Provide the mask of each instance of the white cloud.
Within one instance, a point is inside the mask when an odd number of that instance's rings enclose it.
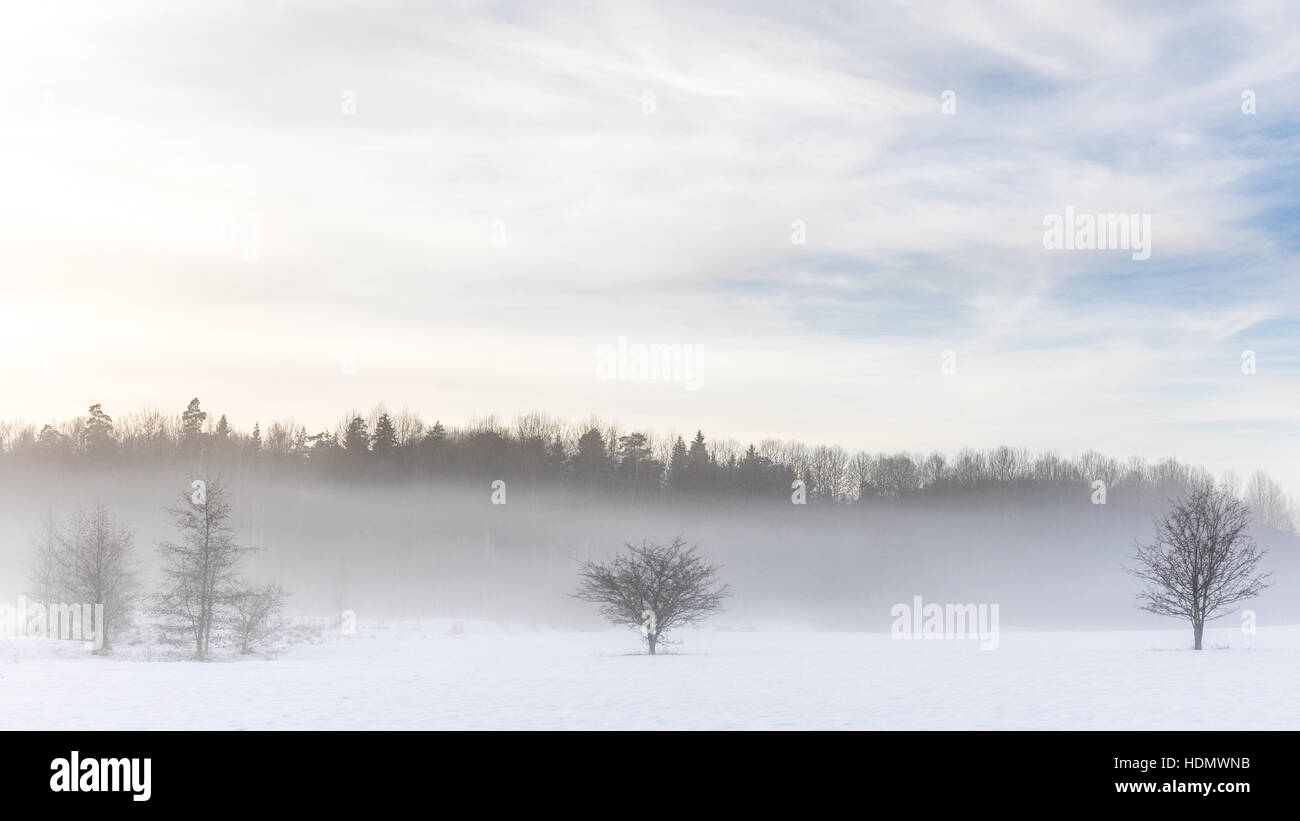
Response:
[[[68,416],[92,400],[134,407],[181,402],[196,392],[237,419],[289,415],[329,422],[341,408],[385,399],[449,419],[538,408],[582,417],[591,410],[636,424],[822,440],[886,450],[1018,442],[1042,447],[1164,450],[1190,459],[1264,464],[1300,488],[1293,448],[1249,434],[1251,424],[1296,424],[1282,394],[1297,387],[1294,370],[1259,374],[1249,393],[1218,394],[1221,345],[1265,322],[1296,315],[1295,261],[1269,212],[1295,203],[1260,184],[1281,161],[1280,116],[1297,104],[1296,16],[1285,3],[1135,13],[1126,4],[1091,2],[1053,13],[1027,2],[987,6],[890,4],[834,11],[625,3],[585,7],[361,4],[138,5],[136,12],[60,2],[16,11],[0,37],[0,241],[4,254],[0,416]],[[694,395],[596,384],[587,356],[617,336],[705,345],[707,389]],[[1147,269],[1123,256],[1044,254],[1041,217],[1070,205],[1087,212],[1151,212],[1155,247]],[[60,379],[41,379],[31,363],[47,348],[60,350]],[[959,351],[961,381],[937,382],[937,353]],[[342,347],[359,351],[358,375],[333,373]],[[1239,112],[1241,88],[1257,89],[1260,113],[1251,121]],[[940,114],[940,92],[956,90],[957,114]],[[791,243],[792,221],[807,223],[807,245]],[[343,92],[355,93],[356,115],[341,112]]]

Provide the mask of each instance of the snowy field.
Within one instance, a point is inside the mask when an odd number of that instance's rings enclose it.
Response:
[[[1207,630],[1204,652],[1190,651],[1190,630],[1085,632],[1002,632],[999,649],[981,652],[976,641],[893,640],[885,634],[683,631],[665,655],[636,654],[638,636],[628,631],[560,633],[511,631],[469,622],[463,635],[453,635],[445,619],[415,623],[359,626],[355,637],[326,632],[321,643],[295,645],[274,659],[251,657],[205,663],[146,660],[155,650],[125,647],[114,659],[88,656],[76,644],[31,640],[0,640],[0,729],[1127,729],[1300,729],[1300,627],[1263,627],[1249,637],[1236,629]]]

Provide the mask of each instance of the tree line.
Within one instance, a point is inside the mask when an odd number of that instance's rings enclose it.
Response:
[[[955,454],[848,451],[839,446],[774,439],[745,444],[732,439],[707,439],[701,430],[690,437],[627,430],[594,417],[576,424],[538,413],[523,414],[507,424],[491,416],[457,427],[428,422],[409,410],[391,414],[381,404],[368,413],[349,412],[331,429],[314,431],[289,419],[238,431],[223,414],[213,417],[195,397],[177,414],[148,410],[114,419],[97,403],[85,415],[40,426],[18,422],[0,422],[0,461],[57,465],[151,463],[192,459],[214,464],[262,464],[270,468],[344,480],[454,479],[523,481],[527,486],[636,501],[672,498],[773,500],[790,495],[797,481],[811,503],[878,504],[969,495],[973,490],[1087,488],[1100,481],[1106,492],[1122,487],[1159,497],[1181,492],[1206,475],[1205,470],[1171,458],[1152,463],[1137,457],[1122,461],[1091,450],[1073,457],[1006,446],[986,450],[964,449]],[[1244,481],[1234,476],[1221,477],[1241,493],[1258,523],[1294,533],[1300,509],[1276,481],[1259,470]]]

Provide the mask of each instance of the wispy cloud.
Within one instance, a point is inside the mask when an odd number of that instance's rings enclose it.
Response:
[[[1287,3],[1125,5],[1090,1],[1050,11],[1035,3],[869,4],[794,10],[785,4],[390,4],[138,4],[133,11],[59,2],[14,12],[0,36],[0,245],[1,415],[66,416],[92,401],[132,408],[202,395],[238,421],[262,413],[332,420],[340,408],[382,399],[448,418],[540,408],[577,417],[593,411],[647,425],[830,440],[874,450],[997,444],[1171,454],[1223,467],[1265,466],[1298,488],[1297,457],[1297,132],[1300,15]],[[593,351],[619,337],[704,345],[704,390],[614,386],[594,380]],[[1048,252],[1042,245],[1044,215],[1064,211],[1152,215],[1152,259],[1136,262],[1126,251]],[[938,374],[942,350],[957,352],[955,379]],[[338,373],[342,350],[358,353],[356,375]],[[1257,373],[1241,374],[1240,352],[1257,354]],[[55,352],[57,371],[36,365]]]

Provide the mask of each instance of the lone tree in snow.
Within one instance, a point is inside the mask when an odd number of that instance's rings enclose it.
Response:
[[[163,591],[156,599],[154,610],[169,638],[193,645],[195,659],[202,661],[209,657],[213,628],[222,626],[224,611],[238,591],[237,570],[239,561],[253,549],[238,545],[227,488],[220,479],[196,480],[189,490],[183,491],[178,504],[169,510],[181,537],[178,542],[164,542],[159,545],[165,583]]]
[[[281,614],[289,594],[285,588],[276,583],[268,583],[260,586],[245,587],[234,592],[228,597],[231,613],[229,620],[230,628],[242,654],[251,654],[257,644],[277,636],[285,628],[285,622]]]
[[[1154,614],[1186,619],[1192,624],[1196,650],[1201,650],[1204,622],[1229,614],[1236,603],[1256,596],[1266,587],[1269,574],[1257,575],[1256,568],[1263,554],[1249,535],[1250,509],[1227,488],[1206,481],[1197,484],[1162,517],[1156,521],[1156,540],[1150,545],[1137,544],[1136,559],[1138,566],[1127,571],[1146,583],[1146,588],[1138,597],[1140,608]]]
[[[625,542],[626,553],[615,557],[610,563],[584,562],[579,573],[580,583],[576,598],[600,605],[600,613],[613,624],[624,624],[640,630],[647,643],[649,654],[654,654],[663,634],[672,628],[701,621],[720,610],[723,599],[729,595],[729,585],[718,583],[717,573],[720,567],[708,563],[680,537],[663,546],[643,541],[639,546]]]

